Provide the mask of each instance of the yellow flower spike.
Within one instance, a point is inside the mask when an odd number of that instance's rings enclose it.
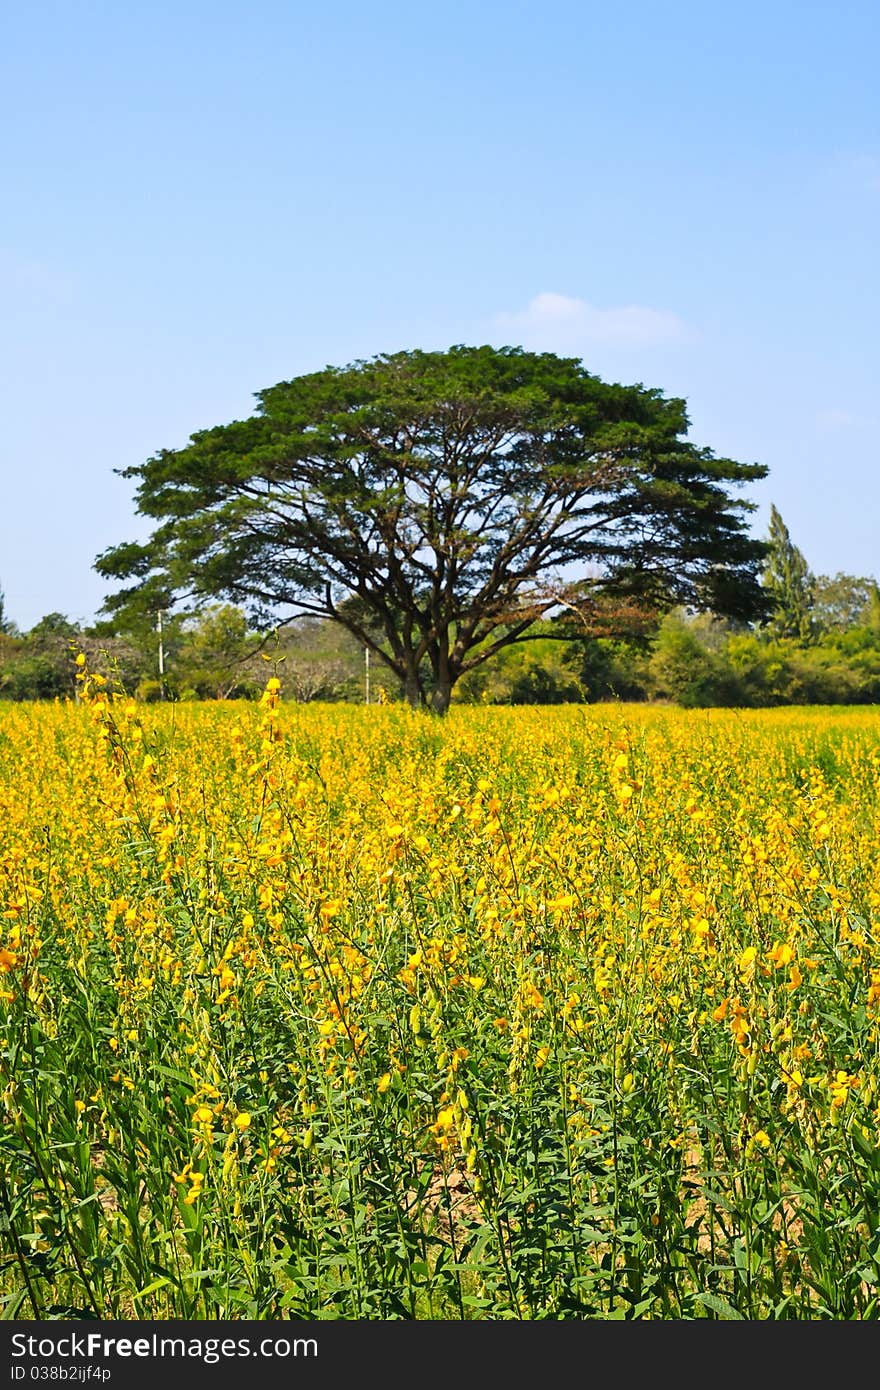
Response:
[[[757,951],[755,947],[749,946],[741,953],[738,963],[738,968],[741,974],[746,974],[750,972],[754,965],[757,955]]]

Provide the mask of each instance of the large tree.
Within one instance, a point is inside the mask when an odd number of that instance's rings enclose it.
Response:
[[[537,619],[576,614],[583,628],[613,629],[616,612],[658,613],[675,602],[746,618],[761,614],[763,598],[758,576],[765,546],[748,535],[746,516],[754,504],[734,498],[727,488],[765,477],[765,467],[721,458],[687,440],[686,403],[649,388],[604,383],[576,360],[509,348],[456,346],[445,352],[400,352],[295,378],[258,393],[258,411],[248,419],[197,432],[183,449],[163,451],[121,475],[137,480],[136,509],[159,523],[147,543],[123,544],[100,555],[95,566],[104,577],[133,581],[107,601],[106,611],[220,597],[246,605],[253,621],[267,627],[298,614],[320,615],[341,623],[395,674],[411,703],[446,710],[455,681],[509,643],[526,639]]]

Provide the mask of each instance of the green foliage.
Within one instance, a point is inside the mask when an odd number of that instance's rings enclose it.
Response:
[[[869,595],[867,609],[864,619],[866,625],[873,633],[880,633],[880,587],[875,580],[872,580]]]
[[[30,642],[40,649],[56,649],[59,639],[68,642],[77,637],[79,629],[64,615],[59,612],[52,612],[41,619],[30,631],[28,635]]]
[[[470,703],[513,704],[556,704],[582,701],[586,695],[577,674],[567,662],[563,643],[550,639],[512,645],[502,650],[489,662],[471,671],[461,681],[455,696],[459,701]]]
[[[846,704],[871,702],[876,696],[877,683],[866,669],[865,679],[831,647],[826,645],[805,645],[786,637],[764,642],[752,635],[731,639],[725,653],[726,660],[738,677],[740,687],[738,704],[755,706],[793,704]],[[880,675],[880,650],[877,654],[877,674]]]
[[[768,551],[763,577],[763,582],[773,607],[766,627],[773,636],[808,640],[813,632],[812,606],[814,581],[804,556],[793,543],[788,530],[775,506],[771,506]]]
[[[63,614],[56,612],[45,616],[24,636],[0,635],[0,697],[17,701],[76,698],[77,690],[75,656],[81,650],[87,655],[91,669],[112,680],[115,686],[134,691],[145,668],[145,661],[140,651],[127,638],[83,632]]]
[[[2,686],[0,692],[6,698],[14,700],[37,700],[69,697],[74,694],[74,674],[65,660],[43,651],[24,655],[8,664],[2,674]]]
[[[748,536],[745,519],[753,504],[734,499],[728,489],[763,477],[767,469],[720,458],[688,442],[685,403],[650,389],[605,384],[575,360],[509,348],[457,346],[446,352],[401,352],[296,378],[260,392],[255,416],[194,434],[183,450],[164,450],[123,475],[137,480],[137,509],[159,524],[147,543],[118,545],[98,558],[95,566],[104,577],[132,581],[107,602],[109,613],[156,611],[181,596],[244,604],[252,621],[269,630],[282,612],[328,618],[344,627],[386,665],[411,702],[444,711],[456,682],[561,607],[589,614],[611,598],[656,612],[678,601],[753,618],[765,608],[757,574],[765,547]],[[547,577],[575,566],[593,577],[558,587]]]
[[[812,619],[819,632],[841,632],[868,623],[871,614],[872,596],[877,587],[874,580],[838,572],[832,577],[820,574],[812,582]]]
[[[135,692],[137,699],[144,703],[157,703],[165,698],[165,691],[162,683],[158,679],[145,678],[138,685]]]
[[[74,664],[72,660],[71,643],[77,638],[77,628],[62,614],[55,612],[43,617],[23,639],[5,641],[0,651],[3,663],[0,672],[0,695],[8,699],[16,700],[65,698],[73,696],[76,688]]]
[[[708,648],[680,614],[673,614],[665,621],[660,630],[649,665],[649,674],[653,693],[661,698],[668,698],[684,708],[739,703],[737,685],[731,668],[725,663],[723,655]]]
[[[647,643],[602,638],[592,641],[572,643],[565,660],[577,670],[580,687],[589,701],[636,701],[646,699],[650,685]]]
[[[250,631],[245,613],[236,606],[214,604],[182,622],[179,648],[175,664],[175,683],[177,687],[190,687],[198,696],[218,699],[255,696],[259,692],[262,673],[255,665],[254,658],[259,639]]]
[[[277,647],[268,648],[284,660],[283,678],[286,695],[300,702],[346,700],[359,703],[365,699],[365,662],[364,647],[342,626],[325,620],[303,617],[277,633]],[[398,694],[398,684],[395,680],[393,693]],[[387,674],[380,669],[380,675],[387,679]]]
[[[757,707],[796,704],[859,704],[880,702],[880,632],[865,625],[831,633],[806,643],[718,620],[707,614],[692,615],[679,608],[665,617],[652,641],[627,642],[618,640],[572,641],[561,656],[558,643],[536,643],[534,654],[519,646],[508,649],[460,685],[459,698],[469,702],[510,703],[557,703],[563,701],[668,701],[687,708],[712,706]]]

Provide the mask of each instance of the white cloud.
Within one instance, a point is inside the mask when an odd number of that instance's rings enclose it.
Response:
[[[820,428],[829,429],[837,429],[874,427],[877,423],[869,418],[845,409],[826,409],[816,413],[816,423]]]
[[[500,313],[494,318],[497,327],[513,334],[519,344],[536,349],[574,349],[583,344],[604,343],[644,346],[688,343],[696,340],[699,334],[674,313],[637,305],[601,309],[582,299],[553,292],[543,292],[536,295],[523,311]]]

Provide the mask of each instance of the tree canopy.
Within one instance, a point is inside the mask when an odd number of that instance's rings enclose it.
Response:
[[[166,449],[121,475],[137,480],[136,510],[159,524],[145,543],[124,543],[97,557],[96,568],[103,576],[129,582],[104,604],[108,613],[165,608],[173,602],[227,599],[245,605],[253,622],[266,628],[307,613],[341,623],[396,675],[411,702],[444,711],[457,679],[512,642],[526,640],[540,618],[577,619],[579,631],[609,632],[624,623],[645,622],[676,603],[747,619],[763,614],[767,597],[758,580],[766,546],[748,535],[747,516],[754,506],[729,490],[766,476],[765,466],[735,462],[687,440],[686,402],[649,388],[605,383],[576,359],[509,348],[456,346],[445,352],[403,351],[298,377],[259,392],[252,417],[197,432],[181,450]]]
[[[812,608],[814,580],[804,556],[792,540],[789,531],[776,507],[771,505],[767,556],[763,576],[763,581],[772,605],[767,629],[774,635],[808,640],[813,630]]]
[[[877,584],[872,577],[854,576],[838,571],[834,576],[820,574],[815,577],[812,587],[812,617],[819,631],[844,631],[860,624],[869,625]]]

